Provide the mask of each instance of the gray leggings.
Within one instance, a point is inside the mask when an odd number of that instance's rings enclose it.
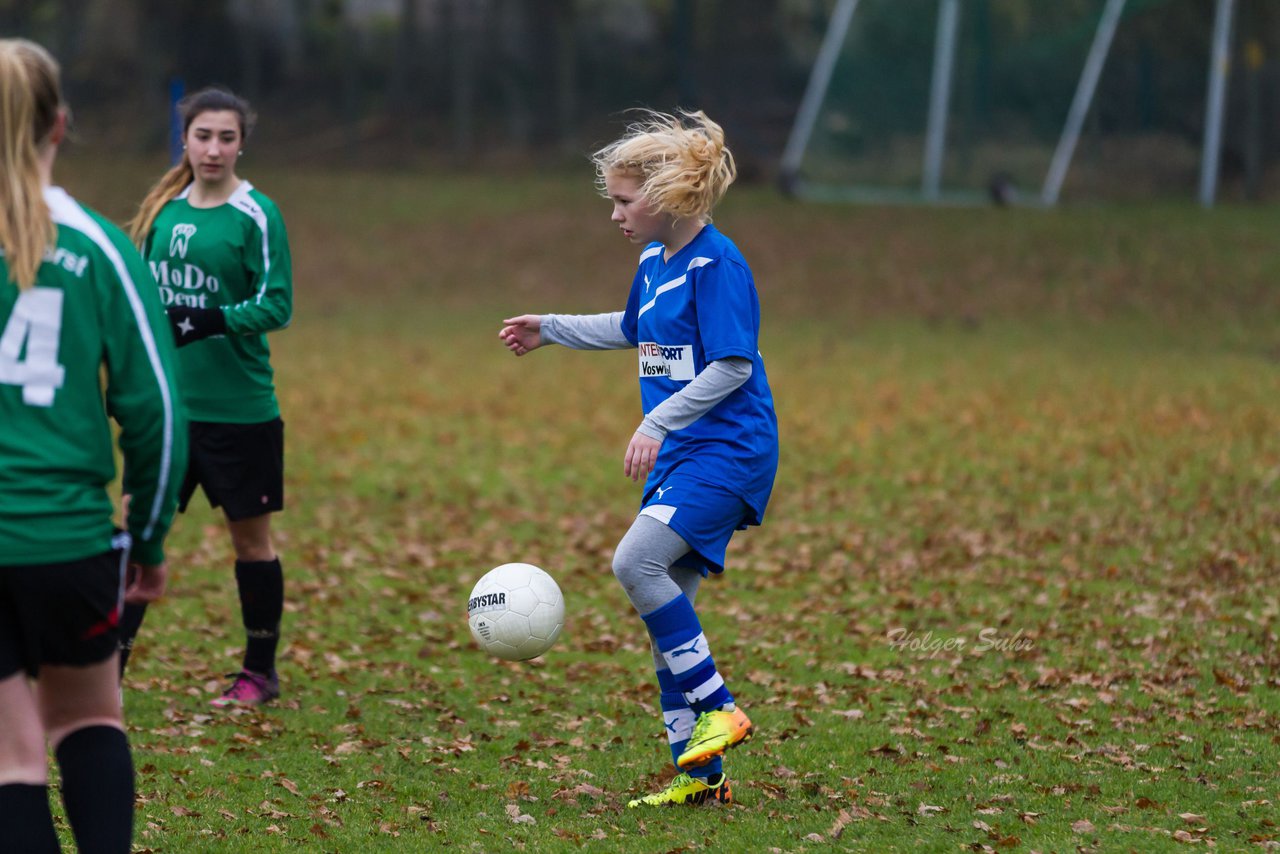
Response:
[[[673,530],[663,523],[649,516],[639,515],[617,546],[613,562],[613,571],[637,612],[642,615],[650,613],[683,593],[693,604],[702,579],[701,573],[697,570],[671,565],[690,550],[690,546]],[[655,668],[667,669],[665,661],[655,647],[653,651]]]

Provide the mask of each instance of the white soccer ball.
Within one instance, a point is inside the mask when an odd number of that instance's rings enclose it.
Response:
[[[559,587],[551,576],[536,566],[524,563],[508,563],[492,569],[477,582],[468,600],[468,622],[473,637],[482,648],[500,658],[513,661],[529,660],[540,656],[552,646],[562,630],[564,622],[564,601]]]

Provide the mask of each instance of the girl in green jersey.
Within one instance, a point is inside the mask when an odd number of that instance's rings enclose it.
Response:
[[[279,696],[276,657],[284,595],[282,568],[271,539],[271,514],[283,509],[283,431],[266,333],[287,327],[292,316],[292,279],[290,253],[283,220],[274,202],[236,174],[237,162],[255,119],[246,101],[223,89],[211,88],[194,93],[178,105],[183,123],[184,157],[151,190],[129,228],[148,260],[177,342],[185,408],[190,421],[191,460],[179,499],[183,510],[198,485],[214,507],[222,506],[235,555],[235,575],[247,639],[242,668],[213,706],[258,705]],[[142,620],[142,608],[127,610],[124,630],[128,636]]]
[[[57,64],[44,49],[28,41],[6,38],[0,41],[0,841],[5,851],[57,852],[59,845],[47,797],[47,745],[58,760],[65,811],[80,851],[129,852],[132,837],[134,773],[121,715],[117,657],[121,600],[148,602],[163,593],[167,572],[162,549],[186,460],[186,429],[173,380],[174,346],[147,268],[122,231],[51,184],[55,156],[68,127]],[[126,588],[124,559],[130,536],[115,536],[108,487],[116,474],[108,413],[120,424],[119,445],[126,463],[125,486],[134,497],[125,523],[132,538],[132,581]]]

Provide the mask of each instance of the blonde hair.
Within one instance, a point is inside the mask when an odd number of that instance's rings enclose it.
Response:
[[[140,205],[138,213],[127,223],[127,229],[132,240],[141,247],[161,209],[194,181],[194,171],[185,153],[179,163],[167,171],[152,187]],[[182,99],[177,106],[183,125],[184,140],[191,124],[201,113],[212,111],[229,111],[238,113],[242,144],[246,141],[256,122],[256,115],[246,100],[221,87],[207,87]]]
[[[682,111],[678,116],[652,111],[643,111],[643,118],[628,126],[623,137],[595,153],[591,159],[597,170],[597,186],[605,196],[604,182],[607,175],[620,175],[633,177],[640,181],[639,193],[657,210],[681,218],[706,219],[736,177],[736,167],[731,151],[726,147],[723,129],[701,111]]]
[[[21,289],[32,287],[46,250],[56,241],[57,230],[44,197],[38,165],[40,150],[53,130],[63,105],[58,64],[42,46],[23,39],[0,39],[0,246],[4,253],[10,279]]]

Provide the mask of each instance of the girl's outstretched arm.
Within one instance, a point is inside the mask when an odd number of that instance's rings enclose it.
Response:
[[[627,349],[634,346],[622,332],[622,312],[585,315],[552,314],[538,315],[527,314],[504,320],[504,327],[498,334],[507,347],[518,356],[546,344],[558,344],[572,349],[585,350],[604,350]]]

